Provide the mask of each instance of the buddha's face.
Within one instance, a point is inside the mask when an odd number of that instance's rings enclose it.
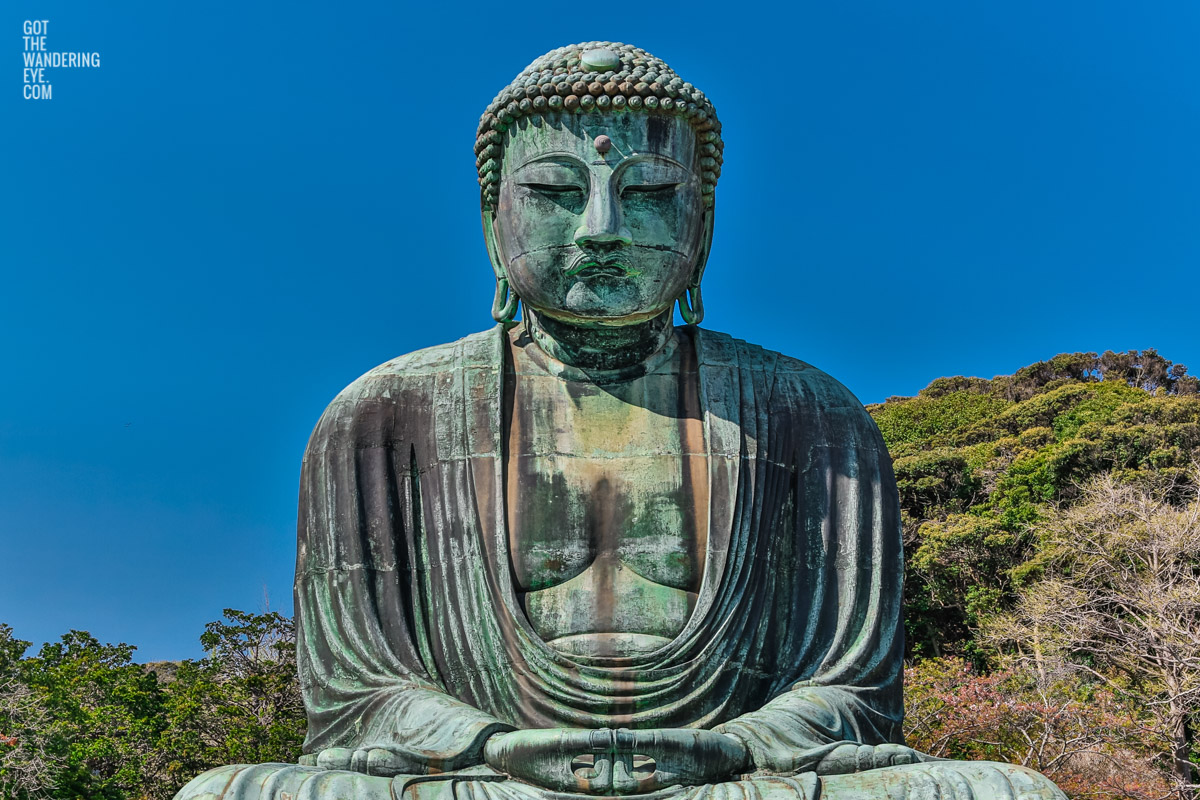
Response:
[[[696,164],[696,134],[682,118],[627,112],[611,114],[565,114],[553,118],[529,117],[513,128],[504,152],[498,206],[494,220],[494,254],[515,292],[533,310],[571,324],[634,325],[670,310],[676,298],[685,291],[707,247],[709,233]]]

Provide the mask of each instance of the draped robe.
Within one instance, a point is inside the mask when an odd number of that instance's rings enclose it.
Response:
[[[483,743],[492,733],[524,728],[700,727],[730,733],[747,743],[755,773],[739,781],[661,790],[643,800],[823,800],[902,799],[1066,800],[1046,778],[1020,767],[986,762],[923,763],[817,778],[812,767],[841,742],[876,744],[902,741],[902,553],[897,494],[889,458],[878,430],[859,402],[836,380],[800,361],[704,329],[694,329],[709,474],[708,546],[698,601],[681,634],[658,651],[616,662],[558,654],[535,635],[517,601],[511,577],[506,524],[502,405],[506,332],[499,327],[456,342],[400,357],[360,377],[334,399],[312,434],[303,466],[295,590],[300,678],[309,720],[304,763],[326,748],[386,748],[401,755],[407,773],[390,778],[292,764],[235,765],[208,771],[183,788],[175,800],[397,800],[564,800],[568,797],[479,768]]]
[[[479,762],[482,743],[491,733],[521,727],[717,727],[746,741],[760,770],[795,772],[799,752],[832,742],[895,743],[901,739],[901,542],[897,497],[889,459],[877,428],[858,401],[838,382],[804,363],[707,330],[694,331],[711,497],[702,585],[692,617],[676,640],[652,654],[600,666],[553,651],[534,633],[517,603],[509,567],[501,403],[506,337],[500,328],[399,358],[364,375],[334,399],[312,436],[303,467],[296,586],[301,681],[309,714],[308,753],[331,747],[385,747],[406,755],[419,768],[451,769]]]

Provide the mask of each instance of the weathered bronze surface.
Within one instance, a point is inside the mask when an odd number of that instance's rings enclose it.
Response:
[[[481,122],[478,149],[485,238],[496,276],[495,329],[390,361],[358,379],[334,399],[312,434],[302,472],[296,588],[301,676],[310,728],[301,765],[230,766],[201,775],[178,795],[189,800],[461,798],[546,800],[574,795],[710,798],[1062,797],[1043,776],[1005,764],[941,762],[902,746],[901,542],[895,482],[880,434],[859,402],[835,380],[802,362],[690,324],[672,327],[675,302],[688,322],[698,322],[721,158],[720,127],[710,102],[649,54],[626,45],[588,42],[544,55],[496,98]]]

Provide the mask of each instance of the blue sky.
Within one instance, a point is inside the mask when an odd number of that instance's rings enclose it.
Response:
[[[1200,279],[1200,7],[1192,2],[873,2],[580,4],[194,3],[11,0],[0,13],[7,55],[0,104],[0,618],[36,644],[74,628],[137,645],[143,661],[197,656],[202,627],[225,607],[291,609],[296,491],[302,447],[323,406],[356,375],[396,355],[486,328],[493,286],[480,234],[472,145],[478,116],[493,95],[533,58],[559,45],[594,39],[628,41],[652,51],[711,97],[723,122],[726,147],[714,248],[705,281],[706,325],[802,358],[840,378],[866,403],[915,392],[939,375],[1000,375],[1062,351],[1151,348],[1200,371],[1195,308]],[[52,101],[22,100],[21,27],[24,19],[48,19],[48,49],[100,52],[100,69],[51,70]]]

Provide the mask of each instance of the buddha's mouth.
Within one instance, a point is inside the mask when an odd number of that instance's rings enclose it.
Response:
[[[625,277],[632,273],[632,269],[618,258],[611,258],[603,259],[591,254],[580,254],[572,263],[565,274],[569,277],[579,276],[584,277],[592,277],[601,276],[619,278]]]

